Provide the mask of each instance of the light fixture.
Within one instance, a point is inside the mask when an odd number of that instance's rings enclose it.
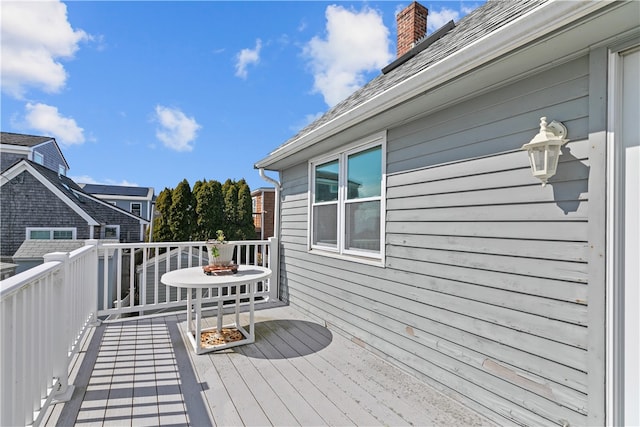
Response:
[[[561,122],[553,121],[548,125],[546,117],[541,117],[540,122],[540,131],[530,142],[522,146],[522,151],[527,149],[533,176],[539,178],[542,182],[542,186],[546,185],[549,178],[555,175],[559,157],[561,153],[560,147],[568,141],[567,137],[567,129]]]

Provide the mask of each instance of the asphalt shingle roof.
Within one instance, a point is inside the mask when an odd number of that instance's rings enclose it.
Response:
[[[110,185],[92,184],[84,184],[82,187],[86,193],[95,194],[106,195],[123,196],[146,197],[149,193],[149,187],[121,186]]]
[[[131,216],[132,214],[115,206],[108,205],[86,192],[77,184],[69,178],[63,175],[59,175],[54,171],[33,162],[29,162],[35,169],[67,196],[83,210],[94,219],[102,224],[107,221],[114,209],[126,215]]]
[[[549,0],[488,0],[484,5],[476,9],[455,24],[455,27],[441,38],[402,64],[385,74],[380,74],[363,87],[356,91],[347,98],[332,108],[320,118],[303,129],[297,134],[280,146],[283,147],[294,143],[301,138],[334,119],[404,81],[463,48],[467,47],[481,38],[495,31],[538,6]]]
[[[44,136],[39,136],[20,134],[5,132],[0,132],[0,143],[5,144],[28,147],[33,147],[43,143],[49,141],[53,140],[55,138]]]

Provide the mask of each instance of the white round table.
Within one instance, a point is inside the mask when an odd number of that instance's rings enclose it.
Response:
[[[255,339],[254,320],[254,308],[256,287],[257,283],[268,279],[272,274],[271,270],[265,267],[249,265],[239,265],[237,273],[214,274],[210,275],[204,273],[202,266],[175,270],[162,275],[161,282],[170,286],[187,289],[188,335],[196,353],[200,354],[244,344],[253,343]],[[217,302],[217,327],[202,329],[202,289],[209,289],[209,301]],[[215,331],[220,337],[225,328],[234,329],[242,334],[243,339],[235,340],[213,345],[203,346],[201,338],[203,332]],[[235,301],[235,323],[223,326],[223,307],[225,301]],[[249,300],[249,330],[240,325],[239,316],[241,298]],[[246,286],[246,293],[241,293],[241,286]],[[211,296],[213,289],[217,289],[217,296]],[[195,289],[195,298],[191,295]]]

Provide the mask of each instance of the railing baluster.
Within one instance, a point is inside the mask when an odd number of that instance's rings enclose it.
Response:
[[[134,250],[132,247],[129,251],[129,306],[133,308],[135,305],[136,286],[135,285],[135,274],[134,267],[135,261]]]
[[[121,309],[122,303],[122,274],[121,276],[122,268],[122,255],[123,249],[119,247],[114,254],[115,257],[118,253],[116,261],[117,268],[116,273],[116,300],[117,302],[116,307]]]
[[[111,305],[108,303],[109,299],[108,295],[109,289],[109,284],[110,284],[108,276],[109,266],[108,248],[105,247],[103,253],[103,307],[101,307],[105,310],[111,308]]]

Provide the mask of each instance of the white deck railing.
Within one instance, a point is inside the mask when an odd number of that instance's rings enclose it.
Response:
[[[48,406],[54,400],[63,401],[69,399],[74,388],[68,384],[70,362],[85,332],[99,320],[112,321],[160,315],[186,309],[186,290],[171,288],[161,283],[162,274],[179,268],[206,265],[208,260],[204,242],[184,242],[121,244],[101,243],[92,239],[83,247],[70,253],[58,252],[46,255],[43,264],[0,282],[0,425],[39,425]],[[270,267],[276,263],[278,246],[276,240],[272,238],[267,241],[236,241],[235,263]],[[278,277],[276,268],[272,277],[258,284],[255,289],[257,300],[277,299],[277,285]],[[207,302],[209,293],[205,292],[204,307]],[[241,294],[247,290],[237,289]]]
[[[98,248],[101,288],[99,298],[98,317],[108,316],[109,321],[132,315],[139,316],[162,315],[168,311],[186,309],[187,291],[167,286],[161,282],[161,276],[165,273],[177,269],[208,265],[208,255],[205,249],[205,242],[168,242],[170,243],[102,244]],[[277,248],[272,239],[267,241],[257,240],[233,241],[236,247],[234,259],[236,263],[269,267],[274,253],[272,248]],[[259,301],[278,297],[275,293],[274,280],[270,279],[257,284],[255,296]],[[209,299],[210,291],[204,290],[203,304],[206,308]]]
[[[95,301],[97,296],[96,247],[95,242],[70,253],[58,252],[46,255],[43,264],[0,282],[1,347],[0,358],[0,426],[39,424],[46,408],[53,399],[68,400],[73,390],[68,384],[68,372],[69,362],[89,325],[95,318]]]

